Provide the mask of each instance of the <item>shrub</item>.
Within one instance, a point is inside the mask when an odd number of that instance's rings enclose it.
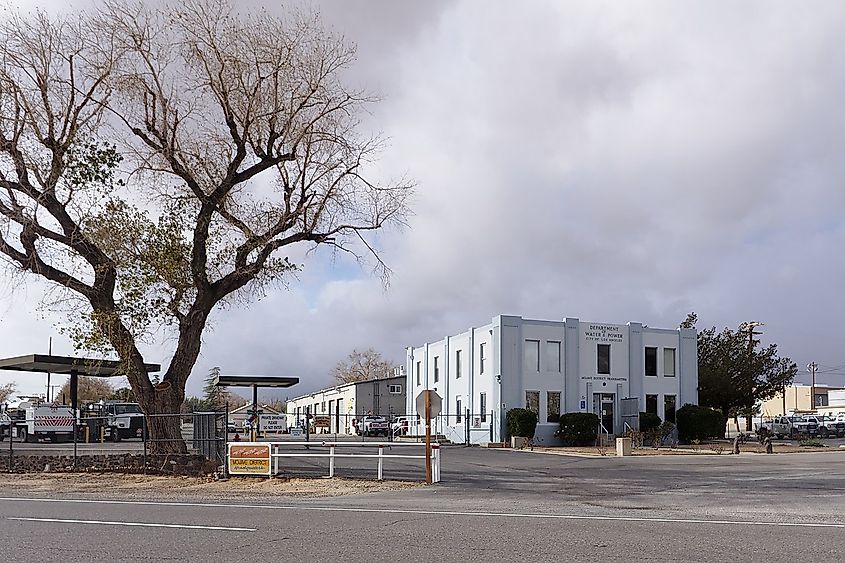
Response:
[[[659,427],[662,422],[660,418],[656,413],[640,412],[639,415],[639,430],[642,432],[647,432],[651,430]]]
[[[560,428],[558,435],[564,445],[570,446],[575,445],[592,445],[595,441],[597,437],[597,430],[599,422],[598,416],[593,413],[568,413],[560,415]]]
[[[725,420],[721,412],[708,407],[686,404],[677,411],[676,415],[677,427],[680,441],[687,442],[694,440],[703,440],[724,437],[725,429]]]
[[[536,427],[538,420],[537,414],[529,409],[519,408],[515,408],[508,411],[506,416],[507,432],[509,437],[518,436],[532,438],[535,434]]]

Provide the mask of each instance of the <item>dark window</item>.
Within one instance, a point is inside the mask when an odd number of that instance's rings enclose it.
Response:
[[[530,410],[539,415],[539,407],[540,395],[539,391],[526,391],[526,409]]]
[[[416,363],[416,383],[417,385],[421,385],[421,362],[419,361],[417,362]]]
[[[456,376],[455,374],[456,379],[461,377],[462,366],[461,357],[461,350],[457,350],[455,358],[456,362]]]
[[[457,423],[461,423],[462,419],[461,412],[462,414],[462,402],[460,397],[456,398],[456,408],[457,412],[456,421]]]
[[[610,374],[610,344],[597,344],[597,374]]]
[[[486,411],[486,393],[480,393],[479,399],[480,417],[480,422],[487,422]]]
[[[657,376],[657,347],[645,347],[645,376]]]
[[[557,391],[549,391],[547,394],[547,421],[552,423],[559,422],[560,412],[560,403],[561,393]]]
[[[440,382],[439,381],[439,356],[435,356],[434,359],[434,383]]]
[[[657,408],[658,395],[646,395],[646,412],[648,413],[657,414],[658,409]]]
[[[485,344],[481,343],[479,347],[480,353],[480,368],[479,373],[482,374],[484,373],[485,363]]]
[[[668,422],[675,423],[676,419],[675,415],[676,411],[676,395],[664,395],[664,420]]]

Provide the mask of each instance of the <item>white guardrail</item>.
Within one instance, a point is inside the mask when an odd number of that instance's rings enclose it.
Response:
[[[328,477],[335,477],[336,458],[365,459],[377,459],[377,480],[383,480],[384,460],[389,459],[412,460],[423,460],[422,468],[425,473],[425,443],[397,442],[330,442],[301,441],[297,442],[230,442],[228,452],[229,472],[233,474],[264,474],[270,476],[279,474],[279,461],[283,458],[329,458],[329,470]],[[266,460],[269,455],[268,464],[254,465],[254,470],[233,471],[233,456],[237,459],[238,453],[232,449],[245,449],[263,452],[260,457],[252,458],[258,460]],[[440,462],[441,458],[440,445],[433,443],[431,447],[431,474],[433,483],[440,482]],[[423,448],[422,454],[405,454],[385,453],[385,448],[413,448]],[[338,453],[337,448],[378,448],[378,453]],[[287,448],[308,446],[308,451],[283,451]],[[328,452],[324,451],[311,451],[310,448],[328,448]]]

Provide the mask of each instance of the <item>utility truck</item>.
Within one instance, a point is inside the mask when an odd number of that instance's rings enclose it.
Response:
[[[0,440],[4,440],[8,435],[22,442],[35,442],[41,439],[46,439],[53,442],[73,440],[74,422],[74,416],[73,409],[69,406],[54,404],[34,404],[26,401],[20,403],[17,408],[5,410],[0,418]]]
[[[137,403],[109,401],[102,401],[88,406],[88,418],[86,422],[90,430],[89,440],[96,441],[102,432],[103,438],[116,442],[132,438],[142,439],[144,433],[145,417]]]

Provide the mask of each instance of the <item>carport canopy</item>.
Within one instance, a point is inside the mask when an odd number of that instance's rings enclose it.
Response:
[[[299,377],[256,375],[226,375],[220,374],[216,379],[215,385],[222,387],[237,386],[252,387],[253,391],[253,415],[257,417],[258,405],[258,387],[287,388],[299,383]],[[256,417],[256,424],[252,425],[251,430],[254,441],[257,437],[260,420]]]
[[[71,405],[75,412],[78,407],[78,376],[105,377],[123,376],[126,374],[120,368],[120,362],[112,360],[46,355],[33,354],[23,356],[0,359],[0,370],[7,370],[36,373],[66,374],[70,376],[70,383]],[[159,372],[162,367],[158,364],[144,364],[149,374]]]
[[[9,370],[27,372],[90,376],[95,377],[109,377],[126,375],[120,369],[120,362],[112,360],[34,354],[10,358],[0,359],[0,370]],[[149,374],[160,372],[162,367],[158,364],[144,364]]]

